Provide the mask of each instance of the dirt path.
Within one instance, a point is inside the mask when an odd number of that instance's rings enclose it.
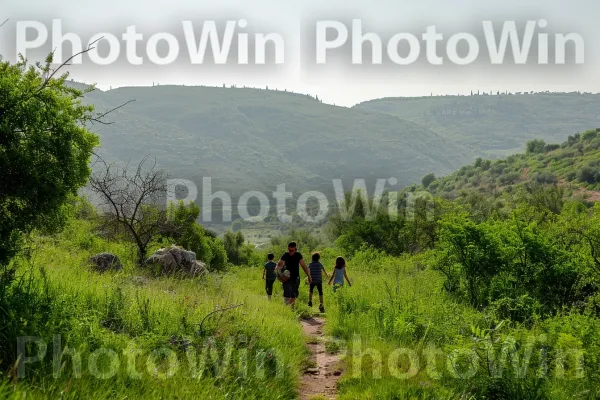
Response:
[[[316,398],[336,399],[337,395],[337,383],[341,377],[343,365],[339,355],[326,353],[324,330],[325,320],[317,317],[308,319],[302,321],[302,328],[309,341],[307,345],[311,352],[311,360],[313,364],[312,368],[307,369],[301,380],[300,393],[300,399],[305,400]]]

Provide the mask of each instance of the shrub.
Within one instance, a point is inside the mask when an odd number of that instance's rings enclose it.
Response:
[[[421,181],[422,185],[426,188],[436,179],[434,174],[433,173],[429,173],[423,177]]]
[[[222,269],[227,263],[227,255],[222,241],[213,235],[207,232],[205,228],[196,222],[199,216],[200,210],[198,206],[191,202],[187,205],[180,201],[177,204],[171,203],[167,211],[167,223],[161,232],[162,237],[172,241],[188,250],[195,252],[198,260],[201,260],[212,269]]]
[[[513,184],[519,181],[520,177],[520,174],[516,172],[510,172],[512,173],[505,174],[500,176],[499,179],[500,183],[504,185],[507,184]]]
[[[590,130],[585,132],[582,134],[582,140],[587,141],[591,140],[597,137],[597,132],[594,130]]]
[[[529,154],[543,153],[545,149],[546,144],[544,140],[539,139],[535,139],[535,140],[528,141],[526,145],[526,153]]]
[[[581,182],[590,184],[594,184],[600,182],[600,171],[592,166],[588,164],[580,169],[577,175],[577,179]]]
[[[241,231],[235,233],[231,231],[226,231],[224,237],[223,242],[225,251],[230,262],[235,265],[250,265],[259,262],[255,257],[256,256],[253,245],[245,242],[245,239]]]
[[[556,150],[560,148],[560,145],[558,144],[547,144],[544,149],[544,152],[550,152]]]
[[[557,183],[557,178],[552,172],[546,171],[542,171],[544,172],[540,172],[535,175],[534,181],[541,184],[553,184]]]

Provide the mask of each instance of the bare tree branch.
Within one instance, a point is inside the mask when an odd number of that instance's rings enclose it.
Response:
[[[102,36],[93,42],[89,43],[87,48],[75,54],[70,57],[55,69],[52,72],[44,81],[38,90],[38,93],[45,88],[53,77],[57,74],[59,70],[68,65],[70,65],[70,62],[77,57],[86,53],[96,48],[95,47],[91,47],[104,38]]]
[[[9,18],[7,18],[1,25],[0,23],[0,27],[4,26],[9,20]]]
[[[138,249],[138,262],[141,266],[145,262],[147,246],[161,232],[166,221],[166,212],[160,201],[166,196],[167,190],[166,180],[167,176],[163,171],[156,168],[156,161],[148,168],[148,155],[137,165],[134,172],[129,172],[129,164],[123,167],[106,163],[99,155],[93,164],[97,170],[90,179],[91,188],[101,199],[100,207],[103,212],[107,223],[115,229],[122,228]]]
[[[90,119],[92,123],[96,122],[105,125],[109,125],[113,124],[113,122],[109,122],[103,121],[101,119],[113,112],[124,107],[129,104],[136,101],[135,98],[134,100],[130,100],[126,102],[121,105],[109,110]]]

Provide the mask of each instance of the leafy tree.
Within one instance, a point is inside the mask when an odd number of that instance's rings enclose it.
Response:
[[[557,183],[558,179],[557,179],[556,175],[549,171],[543,171],[538,173],[537,173],[534,178],[535,182],[542,184],[553,184]]]
[[[201,260],[213,269],[221,269],[225,267],[227,262],[227,257],[223,242],[218,238],[208,233],[203,226],[197,223],[198,218],[200,214],[200,208],[192,202],[187,205],[181,200],[177,204],[171,203],[167,210],[167,222],[163,230],[162,235],[167,238],[171,239],[181,246],[196,253],[197,259]]]
[[[436,268],[444,273],[446,265],[454,265],[458,267],[458,272],[469,302],[474,307],[486,306],[489,286],[492,279],[503,267],[503,263],[499,237],[487,224],[478,224],[468,218],[465,213],[457,214],[453,213],[446,216],[441,222],[441,235],[440,250],[445,256],[443,265],[437,265]]]
[[[546,150],[545,149],[546,144],[544,140],[538,139],[533,139],[535,140],[528,141],[526,145],[526,150],[527,154],[533,154],[542,153]]]
[[[233,232],[237,232],[242,229],[243,225],[241,218],[239,218],[232,222],[232,230]]]
[[[242,231],[235,232],[230,231],[225,232],[223,241],[228,260],[235,265],[249,265],[254,255],[254,247],[251,245],[246,243]]]
[[[35,229],[56,230],[60,224],[65,203],[76,190],[85,184],[90,174],[89,163],[94,147],[98,145],[98,138],[84,126],[95,118],[92,107],[81,103],[83,92],[65,85],[67,74],[60,75],[50,67],[52,60],[50,55],[43,65],[30,66],[23,60],[15,64],[0,61],[0,172],[0,260],[0,264],[6,264],[16,252],[20,236]]]
[[[436,179],[434,174],[433,173],[429,173],[423,177],[421,181],[422,185],[426,188]]]

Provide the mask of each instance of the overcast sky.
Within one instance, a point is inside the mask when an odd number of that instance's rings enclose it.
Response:
[[[0,54],[12,61],[15,57],[16,25],[18,21],[36,20],[45,23],[51,33],[51,19],[61,19],[64,32],[76,32],[85,43],[95,33],[109,32],[120,38],[128,26],[135,25],[145,40],[154,33],[169,32],[181,38],[181,61],[171,65],[134,67],[123,61],[107,66],[94,66],[84,60],[84,65],[70,67],[74,79],[98,84],[100,88],[150,84],[229,85],[278,88],[317,95],[326,102],[349,106],[361,101],[380,97],[467,93],[471,91],[526,91],[535,90],[600,92],[600,25],[596,22],[600,12],[600,3],[596,0],[503,0],[428,0],[410,1],[388,0],[305,0],[301,1],[277,0],[222,0],[216,1],[194,0],[105,0],[101,1],[77,0],[1,0],[0,22],[10,19],[0,30]],[[314,42],[315,21],[336,20],[347,22],[354,18],[363,20],[364,32],[377,32],[384,41],[396,32],[408,32],[419,36],[431,25],[435,25],[445,40],[454,33],[463,32],[481,36],[483,20],[490,20],[499,25],[508,20],[523,21],[545,19],[548,24],[547,33],[579,33],[585,40],[585,64],[581,66],[491,65],[484,60],[462,68],[454,65],[433,66],[420,62],[410,66],[402,66],[389,63],[384,66],[352,66],[349,52],[338,52],[341,62],[314,67],[314,49],[305,46]],[[220,21],[244,19],[248,21],[248,31],[280,34],[285,41],[285,64],[281,66],[234,66],[190,65],[184,49],[181,20],[191,20],[199,30],[206,19]],[[51,49],[50,39],[47,46],[27,56],[32,61]],[[488,54],[481,49],[482,58]]]

